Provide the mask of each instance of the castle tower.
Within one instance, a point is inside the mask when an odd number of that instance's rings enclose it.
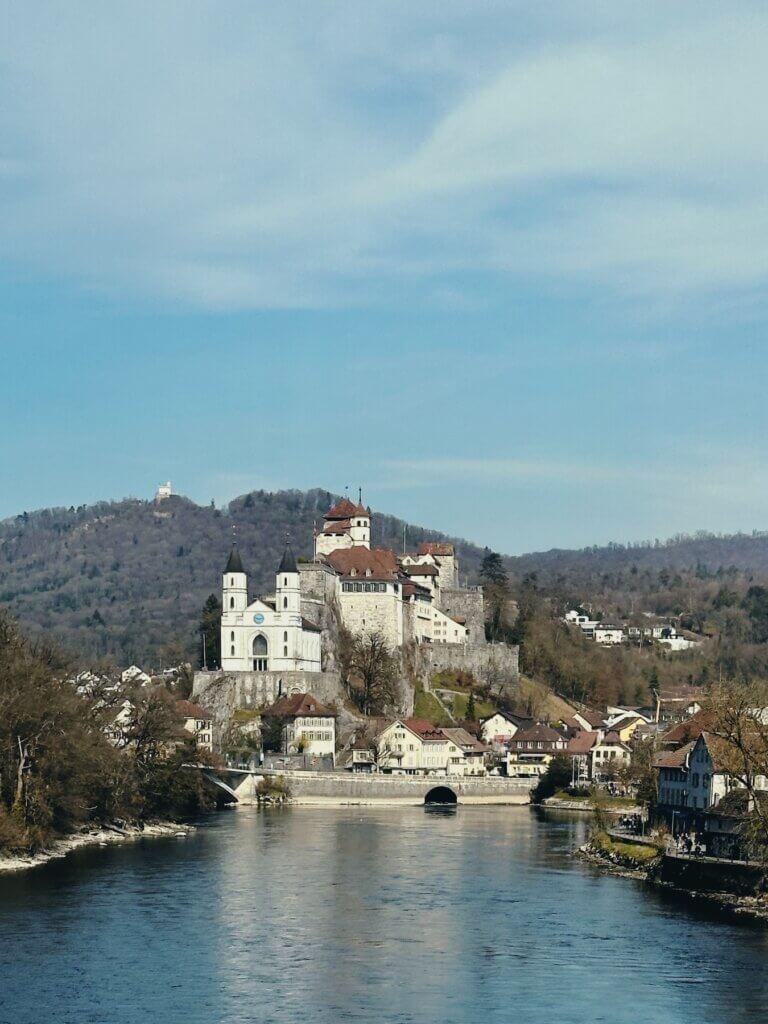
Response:
[[[276,573],[276,611],[297,615],[301,615],[301,600],[300,575],[295,557],[289,545],[287,545]]]
[[[222,604],[223,612],[243,612],[248,606],[247,578],[236,543],[233,543],[223,576],[223,597]]]
[[[350,515],[350,520],[349,535],[352,542],[353,546],[362,546],[370,548],[370,510],[363,505],[361,491],[359,491],[359,499],[357,504]]]

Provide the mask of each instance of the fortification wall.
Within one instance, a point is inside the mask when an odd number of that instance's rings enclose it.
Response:
[[[428,683],[431,676],[437,672],[449,670],[456,671],[462,670],[470,673],[481,682],[487,682],[495,686],[515,683],[519,677],[519,647],[499,643],[495,644],[484,643],[478,644],[469,643],[464,645],[450,644],[423,644],[415,647],[414,666],[418,675]]]
[[[484,605],[482,587],[471,588],[447,588],[440,591],[440,609],[452,617],[464,618],[466,627],[469,631],[468,638],[469,642],[475,644],[482,644],[485,639]]]

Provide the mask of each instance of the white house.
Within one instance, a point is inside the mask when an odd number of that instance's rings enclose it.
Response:
[[[198,748],[209,751],[213,751],[213,715],[199,705],[187,700],[178,700],[175,704],[175,712],[180,719],[185,730],[194,737]]]
[[[299,693],[279,699],[262,713],[262,720],[276,719],[280,721],[282,728],[282,744],[284,753],[303,753],[314,756],[328,756],[335,757],[336,739],[336,712],[331,708],[321,703],[310,693]]]
[[[487,744],[499,747],[504,746],[522,729],[531,728],[534,724],[533,719],[505,711],[498,710],[491,715],[483,718],[480,723],[482,740]]]
[[[138,666],[134,664],[121,673],[121,683],[128,685],[148,686],[151,682],[151,677]]]
[[[631,762],[631,750],[620,738],[616,732],[609,732],[597,742],[590,750],[591,764],[591,772],[593,780],[597,782],[609,780],[614,770],[627,765]]]
[[[294,671],[321,672],[321,628],[301,616],[300,576],[292,550],[287,546],[277,571],[274,600],[258,598],[249,602],[247,577],[237,546],[233,545],[223,577],[223,604],[221,628],[221,667],[226,672],[248,671],[267,672]]]
[[[593,636],[596,643],[605,646],[612,646],[623,643],[626,638],[622,626],[608,623],[599,623],[594,628]]]

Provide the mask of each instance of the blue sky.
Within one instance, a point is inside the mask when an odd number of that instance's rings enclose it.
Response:
[[[766,135],[768,12],[760,3],[659,3],[343,2],[12,5],[0,4],[0,513],[151,493],[163,478],[196,500],[222,502],[252,488],[361,486],[374,507],[510,552],[667,536],[680,531],[758,529],[768,522],[766,279],[768,275],[768,145]]]

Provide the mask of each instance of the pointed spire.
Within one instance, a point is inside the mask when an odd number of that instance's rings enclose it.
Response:
[[[232,546],[224,573],[244,573],[244,570],[240,554],[235,541],[234,540]]]
[[[285,573],[297,573],[298,569],[295,557],[290,546],[290,543],[286,543],[286,547],[277,571],[278,574]]]

